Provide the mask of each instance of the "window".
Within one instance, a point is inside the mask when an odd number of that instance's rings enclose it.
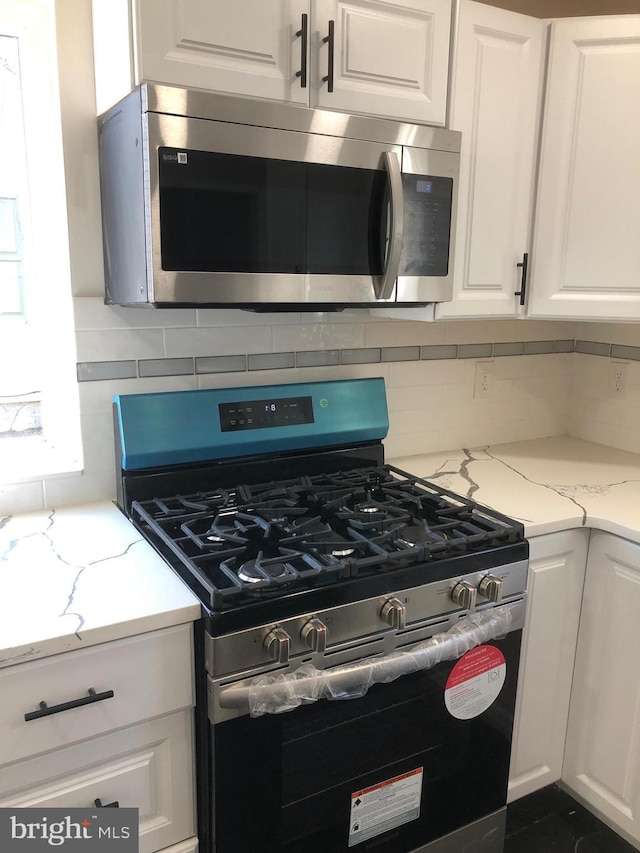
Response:
[[[80,444],[72,315],[64,173],[56,57],[54,0],[0,0],[0,482],[17,482],[53,473],[78,469]]]

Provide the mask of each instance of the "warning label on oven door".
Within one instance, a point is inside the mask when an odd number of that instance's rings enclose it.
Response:
[[[349,837],[349,848],[375,836],[419,817],[423,775],[423,767],[414,770],[353,793],[351,797],[351,807]]]
[[[450,714],[457,719],[466,720],[479,716],[491,706],[498,696],[504,684],[506,675],[506,661],[501,651],[494,646],[481,645],[468,652],[459,659],[451,671],[446,683],[444,697],[446,707]]]

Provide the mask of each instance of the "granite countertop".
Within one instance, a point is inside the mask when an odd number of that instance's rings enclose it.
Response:
[[[610,532],[640,543],[640,455],[569,437],[562,436],[505,444],[491,445],[478,449],[432,453],[386,460],[391,464],[414,475],[421,476],[457,493],[469,497],[523,522],[527,537],[578,527],[592,527]]]
[[[0,519],[0,668],[23,662],[197,619],[200,615],[200,604],[191,592],[111,502]],[[568,437],[557,437],[472,449],[419,455],[387,460],[399,468],[431,480],[459,494],[465,495],[522,521],[529,537],[576,527],[596,527],[640,543],[640,456]]]
[[[194,620],[201,616],[198,600],[111,502],[33,513],[0,520],[0,667],[35,659]]]

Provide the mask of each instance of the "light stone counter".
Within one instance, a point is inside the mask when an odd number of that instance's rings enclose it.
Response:
[[[196,598],[112,503],[105,503],[41,512],[9,518],[0,518],[0,668],[5,666],[195,620],[200,616],[200,606]]]
[[[408,472],[428,479],[459,494],[469,497],[523,522],[527,537],[583,526],[598,528],[640,543],[640,456],[600,445],[564,436],[513,443],[493,445],[478,449],[431,453],[386,460],[392,464]]]

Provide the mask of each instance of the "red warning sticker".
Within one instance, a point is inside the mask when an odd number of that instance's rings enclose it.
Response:
[[[504,684],[506,676],[506,661],[501,651],[494,646],[482,645],[471,650],[457,661],[450,673],[445,686],[445,704],[450,714],[458,719],[470,719],[480,715],[491,706],[498,696]]]

